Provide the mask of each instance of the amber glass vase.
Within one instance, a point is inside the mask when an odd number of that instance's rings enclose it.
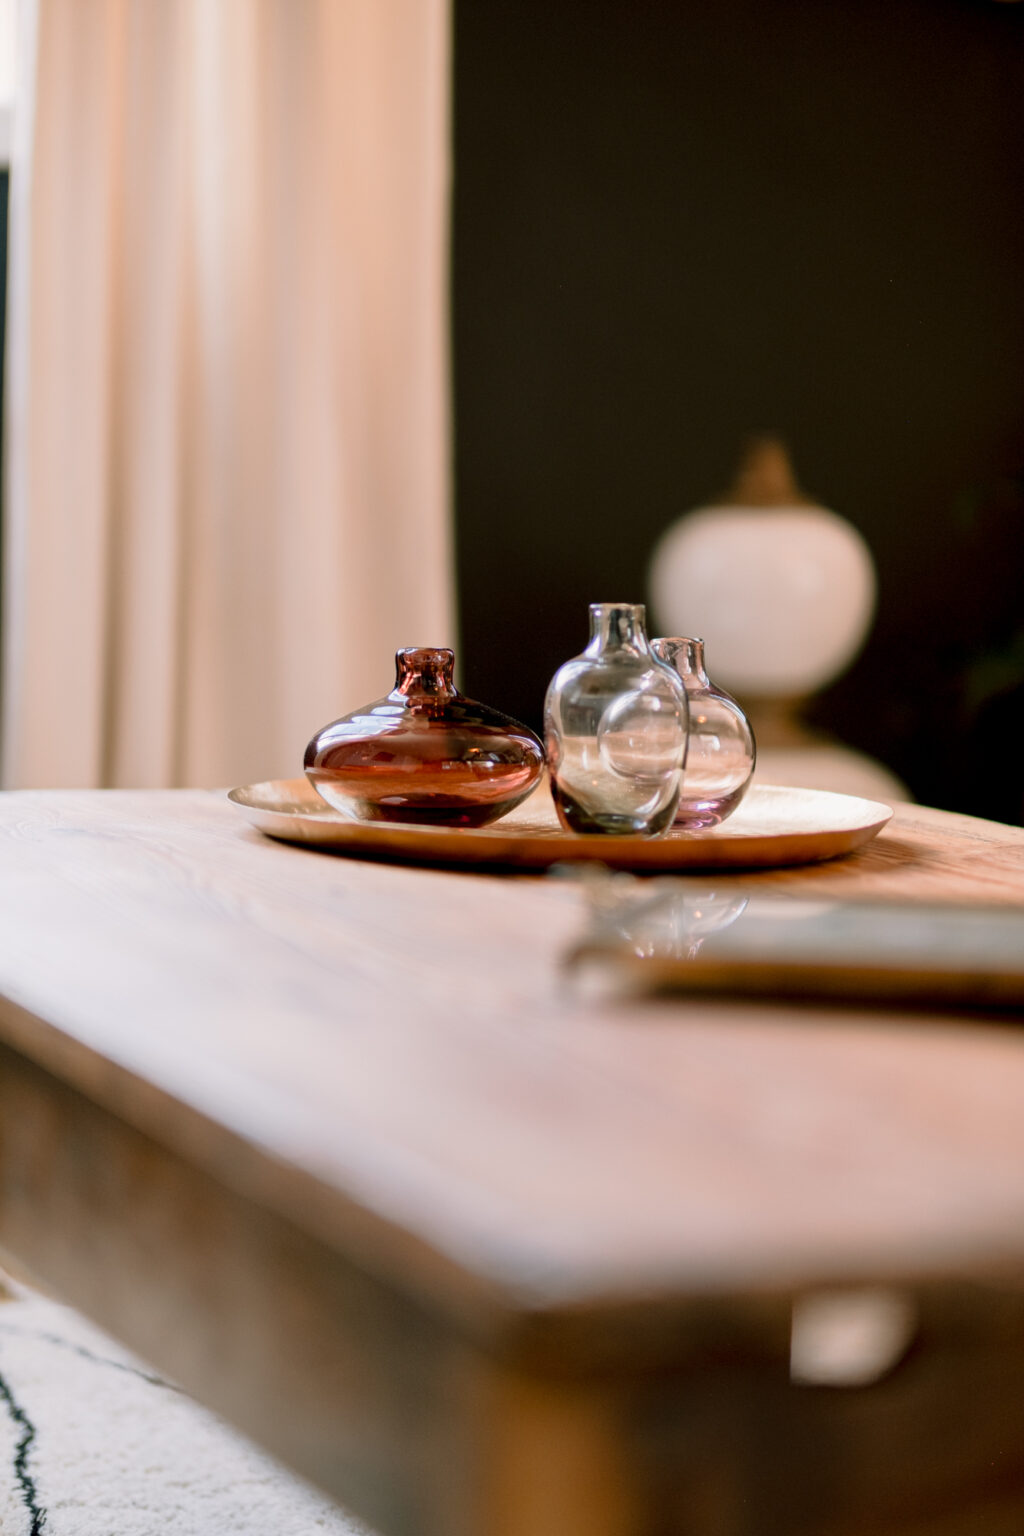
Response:
[[[501,817],[524,799],[537,784],[545,764],[541,742],[529,728],[494,709],[464,697],[453,684],[454,654],[450,649],[410,648],[396,652],[396,685],[389,695],[320,729],[306,748],[305,769],[310,782],[330,805],[353,819],[477,828]]]

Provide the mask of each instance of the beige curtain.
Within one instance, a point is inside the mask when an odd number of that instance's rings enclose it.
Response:
[[[301,773],[302,749],[315,727],[390,688],[396,646],[451,643],[446,284],[449,27],[447,0],[38,0],[25,7],[12,180],[4,607],[3,773],[6,786],[233,784]]]

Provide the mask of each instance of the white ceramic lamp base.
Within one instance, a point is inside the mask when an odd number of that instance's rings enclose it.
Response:
[[[906,798],[906,787],[874,760],[808,732],[800,722],[801,705],[847,669],[868,634],[875,610],[876,582],[873,559],[865,540],[846,519],[804,497],[796,484],[784,446],[772,437],[752,441],[735,483],[723,502],[694,510],[671,525],[655,548],[648,575],[656,630],[659,634],[701,636],[707,644],[709,672],[749,712],[758,742],[758,780]]]

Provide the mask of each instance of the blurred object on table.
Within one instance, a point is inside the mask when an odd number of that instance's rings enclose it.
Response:
[[[765,433],[750,439],[733,484],[720,501],[682,515],[661,537],[650,560],[649,583],[657,628],[663,633],[698,634],[714,644],[716,675],[749,713],[758,742],[758,780],[906,799],[907,789],[883,765],[808,728],[801,717],[806,704],[846,669],[863,646],[874,616],[876,595],[875,565],[865,540],[845,518],[813,501],[798,488],[785,444]]]

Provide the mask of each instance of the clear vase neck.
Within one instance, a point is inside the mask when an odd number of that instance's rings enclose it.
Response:
[[[607,650],[627,650],[639,655],[649,655],[650,647],[646,632],[646,614],[644,604],[598,603],[590,605],[590,640],[586,648],[586,655],[597,655]]]
[[[665,637],[651,641],[652,649],[659,660],[667,663],[685,680],[691,679],[703,685],[708,685],[709,681],[704,662],[704,643],[702,639],[690,637]]]
[[[454,697],[457,692],[454,683],[454,651],[444,648],[405,648],[396,652],[396,681],[393,694],[405,698],[428,696],[432,699],[442,700]]]

